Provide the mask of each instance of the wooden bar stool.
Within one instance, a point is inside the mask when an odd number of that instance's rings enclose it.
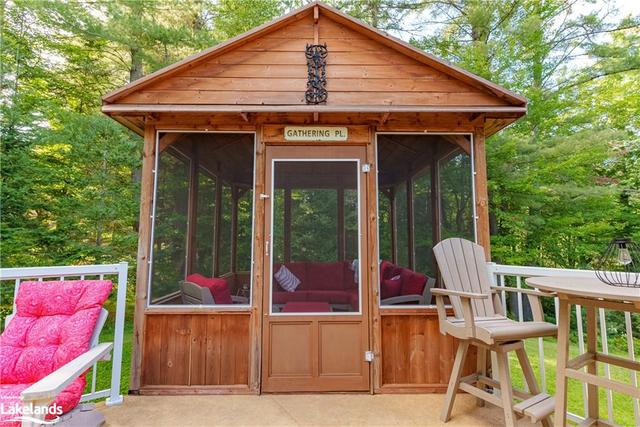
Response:
[[[518,417],[529,416],[533,422],[541,421],[545,427],[551,425],[548,417],[554,410],[554,398],[544,393],[540,393],[533,371],[524,347],[524,339],[557,335],[556,325],[545,322],[539,297],[552,295],[528,289],[506,288],[491,286],[483,248],[475,243],[459,238],[450,238],[439,243],[433,248],[445,289],[432,289],[435,294],[441,334],[451,335],[459,339],[459,343],[441,417],[443,422],[448,422],[458,389],[479,397],[478,405],[482,406],[485,401],[503,408],[506,426],[514,426]],[[519,322],[507,318],[499,297],[499,291],[504,290],[512,292],[519,292],[527,295],[532,309],[534,322]],[[513,389],[508,364],[509,351],[515,351],[530,392]],[[475,374],[461,377],[464,362],[470,345],[478,347],[478,368]],[[496,354],[499,382],[487,376],[487,350]],[[446,317],[444,296],[449,297],[454,310],[454,317]],[[499,395],[491,390],[500,390]]]

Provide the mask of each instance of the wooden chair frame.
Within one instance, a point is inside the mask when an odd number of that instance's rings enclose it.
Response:
[[[478,406],[483,406],[485,401],[503,408],[506,426],[514,426],[518,417],[527,416],[534,422],[541,421],[544,427],[551,426],[549,417],[554,408],[554,398],[540,391],[524,347],[524,338],[555,336],[556,326],[544,321],[542,306],[539,298],[553,295],[529,289],[510,288],[491,286],[483,250],[479,245],[462,239],[448,239],[433,247],[445,286],[456,289],[434,289],[430,292],[435,296],[441,334],[449,334],[460,339],[441,415],[442,422],[449,421],[457,391],[461,390],[476,396]],[[507,318],[498,293],[504,291],[522,293],[528,297],[532,310],[533,322],[517,322]],[[509,351],[515,351],[528,387],[528,391],[513,389],[508,362]],[[464,364],[470,345],[476,346],[478,350],[476,373],[462,377]],[[498,380],[491,378],[488,374],[488,351],[496,354]],[[454,308],[454,316],[446,316],[445,297],[449,298]],[[514,398],[520,402],[514,405]]]

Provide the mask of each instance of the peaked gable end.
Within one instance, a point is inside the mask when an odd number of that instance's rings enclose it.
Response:
[[[131,104],[286,106],[304,106],[307,80],[305,49],[307,44],[326,43],[328,51],[326,71],[327,75],[327,106],[365,105],[370,106],[458,106],[474,107],[515,105],[507,96],[497,96],[495,90],[485,87],[483,83],[452,75],[442,63],[428,65],[429,58],[419,58],[397,49],[374,35],[375,31],[360,24],[348,22],[346,17],[320,3],[320,13],[314,17],[313,9],[308,6],[298,13],[291,15],[270,31],[263,31],[255,37],[247,36],[239,39],[232,48],[209,53],[144,83],[121,94],[115,93],[104,98],[106,103]]]

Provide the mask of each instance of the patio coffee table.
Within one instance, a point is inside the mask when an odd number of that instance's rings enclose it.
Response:
[[[297,313],[308,312],[312,313],[321,312],[331,312],[331,308],[328,302],[324,302],[303,301],[299,302],[287,302],[281,312],[288,313]]]
[[[556,385],[555,427],[566,426],[567,396],[567,379],[572,378],[587,384],[588,410],[586,420],[582,425],[606,424],[599,416],[598,386],[622,393],[636,399],[640,398],[640,389],[631,385],[598,376],[595,362],[606,363],[640,372],[640,363],[635,361],[598,352],[597,347],[597,308],[640,313],[640,289],[610,286],[594,278],[551,277],[535,277],[526,279],[527,284],[541,290],[556,293],[559,301],[558,322],[558,339]],[[568,360],[569,327],[571,303],[585,308],[587,316],[587,352],[573,359]],[[582,371],[585,366],[588,372]]]

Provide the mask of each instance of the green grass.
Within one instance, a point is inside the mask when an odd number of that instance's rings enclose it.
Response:
[[[130,370],[133,329],[133,325],[132,321],[126,321],[124,330],[121,378],[120,391],[124,396],[128,393]],[[112,360],[104,361],[98,363],[96,379],[96,391],[110,388],[111,384],[111,372]],[[113,324],[109,324],[104,327],[100,337],[100,342],[113,342],[114,336],[114,328]],[[90,370],[86,376],[87,384],[85,388],[85,394],[91,391],[92,372]]]
[[[633,400],[629,397],[613,392],[613,422],[622,426],[635,426]],[[556,367],[556,359],[557,345],[555,339],[545,339],[543,344],[544,350],[544,361],[547,387],[549,395],[555,394]],[[582,383],[570,379],[568,383],[568,408],[570,412],[584,416],[583,389]],[[538,339],[526,340],[525,346],[535,373],[540,384],[538,348]],[[511,375],[515,387],[523,388],[524,379],[516,357],[513,352],[510,356]],[[612,379],[631,384],[630,370],[611,366],[610,371]],[[599,389],[600,417],[606,420],[608,415],[607,408],[607,392],[603,389]],[[578,345],[573,342],[570,346],[570,357],[576,357],[579,353]],[[628,354],[620,351],[610,349],[610,353],[627,358]],[[599,363],[598,374],[604,376],[604,366]]]

